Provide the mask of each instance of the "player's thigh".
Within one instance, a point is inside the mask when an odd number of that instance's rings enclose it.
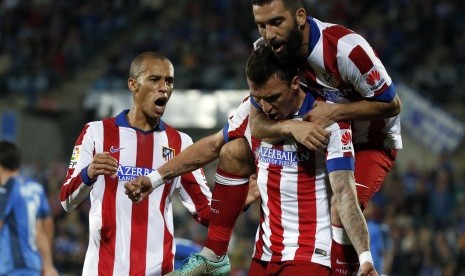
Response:
[[[250,146],[245,138],[239,138],[228,142],[221,150],[220,154],[218,167],[223,171],[229,173],[237,175],[247,176],[251,175],[256,172],[254,161],[254,157],[250,148]]]
[[[252,275],[281,276],[305,276],[309,275],[328,276],[330,275],[330,271],[329,267],[314,263],[306,261],[295,261],[273,262],[266,262],[258,260],[253,259],[251,263],[248,275]]]
[[[259,276],[263,275],[267,275],[266,273],[268,262],[261,261],[256,259],[252,259],[249,269],[248,275],[255,275]]]
[[[330,275],[330,271],[329,267],[323,266],[323,265],[307,261],[299,261],[293,260],[295,261],[287,261],[275,263],[271,263],[268,267],[268,275],[293,276],[303,276],[312,275],[325,276]]]
[[[365,149],[363,150],[359,150],[355,152],[355,179],[358,199],[362,205],[364,209],[371,198],[380,188],[386,176],[391,170],[395,162],[396,150],[384,149]]]

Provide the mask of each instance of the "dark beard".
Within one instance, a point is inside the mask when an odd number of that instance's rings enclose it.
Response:
[[[297,24],[295,24],[293,29],[291,30],[289,34],[288,39],[284,47],[283,51],[275,56],[282,62],[287,62],[294,59],[298,56],[298,52],[303,41],[303,35],[301,31],[299,29]]]

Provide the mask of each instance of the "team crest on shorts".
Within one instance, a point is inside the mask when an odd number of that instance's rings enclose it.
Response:
[[[162,148],[162,156],[165,161],[170,161],[175,155],[175,150],[171,148],[164,146]]]

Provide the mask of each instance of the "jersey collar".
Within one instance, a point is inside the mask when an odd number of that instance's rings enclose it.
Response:
[[[297,114],[296,113],[296,117],[302,117],[313,108],[314,103],[315,99],[314,95],[309,91],[306,91],[306,95],[302,105]]]
[[[153,130],[149,131],[145,131],[132,127],[129,123],[127,119],[127,115],[129,111],[129,109],[125,109],[127,110],[124,110],[115,117],[115,123],[117,126],[124,127],[132,128],[138,131],[140,131],[144,133],[150,133],[156,131],[165,131],[166,129],[166,127],[164,121],[160,119],[159,122],[159,123]]]
[[[309,41],[310,39],[308,46],[308,54],[309,56],[312,52],[315,46],[320,38],[321,34],[317,24],[315,21],[312,17],[308,16],[307,19],[307,21],[310,25]]]

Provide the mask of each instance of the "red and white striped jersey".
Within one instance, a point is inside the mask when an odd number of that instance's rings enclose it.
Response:
[[[90,233],[89,244],[84,263],[83,275],[160,275],[173,270],[175,247],[173,235],[173,217],[171,196],[175,190],[179,190],[181,201],[200,223],[208,224],[209,206],[211,195],[202,170],[197,170],[177,178],[154,190],[147,199],[138,204],[133,204],[125,193],[124,183],[141,175],[146,175],[166,162],[192,143],[191,137],[178,131],[161,121],[154,131],[143,131],[132,128],[126,119],[127,109],[115,117],[86,124],[76,142],[65,181],[61,189],[61,203],[66,210],[74,210],[90,195],[89,229]],[[109,152],[119,163],[117,177],[99,176],[94,184],[89,183],[87,167],[96,153]]]
[[[362,36],[343,26],[329,23],[322,22],[309,16],[307,20],[310,26],[308,57],[299,64],[302,83],[310,90],[326,99],[327,101],[341,103],[356,101],[364,99],[386,102],[391,102],[396,94],[393,83],[384,66],[370,45]],[[372,146],[376,147],[383,146],[389,148],[398,149],[402,148],[400,117],[396,116],[388,119],[369,121],[356,121],[352,123],[354,145],[356,149],[360,146]],[[263,43],[262,38],[255,42],[255,47]]]
[[[299,144],[293,138],[274,145],[254,139],[251,142],[257,165],[257,182],[261,196],[261,212],[260,223],[256,236],[256,240],[253,258],[265,261],[276,262],[291,260],[309,261],[330,267],[331,228],[326,179],[326,171],[331,172],[337,170],[354,170],[354,164],[351,129],[349,123],[337,123],[327,128],[331,135],[326,153],[321,151],[311,151]],[[247,125],[250,108],[250,99],[243,103],[229,120],[224,132],[227,139],[242,137],[250,138]],[[305,101],[295,118],[298,119],[312,108],[314,99],[311,93],[307,93]]]

